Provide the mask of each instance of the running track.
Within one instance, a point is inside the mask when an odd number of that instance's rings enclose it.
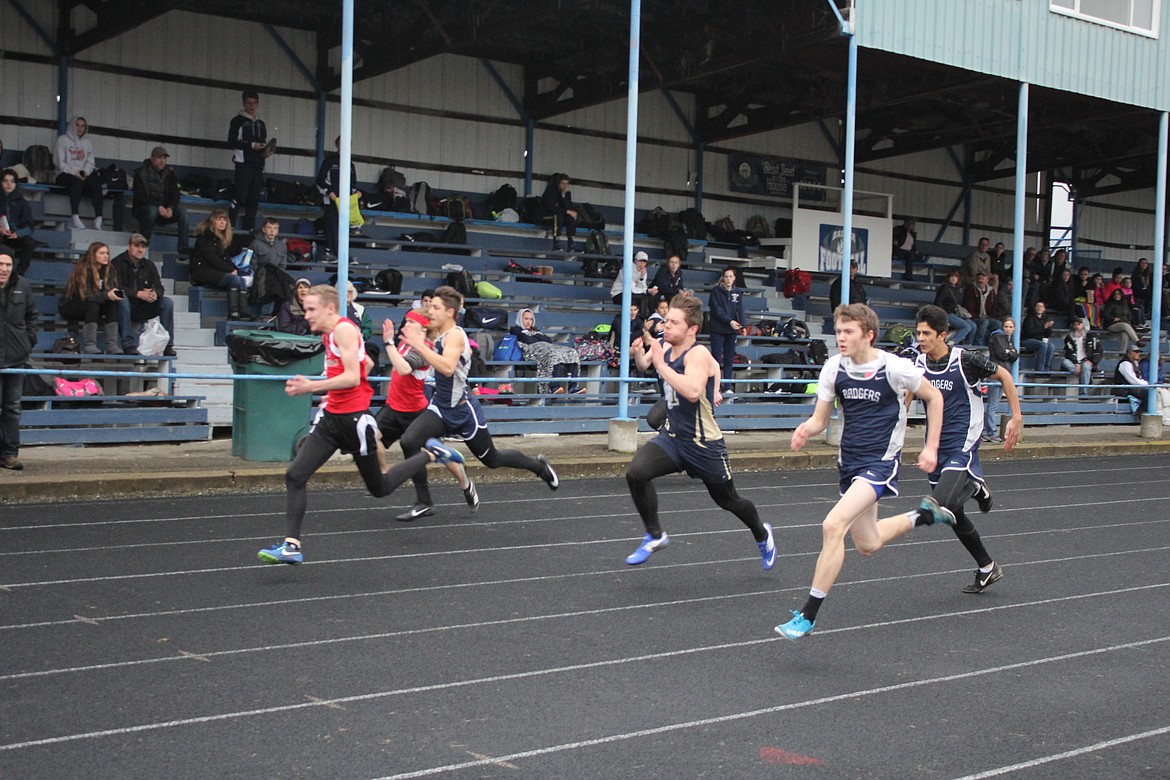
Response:
[[[282,494],[7,507],[0,526],[0,778],[230,777],[440,778],[1169,778],[1170,767],[1170,456],[998,463],[988,468],[997,508],[975,521],[1007,576],[983,595],[963,595],[974,566],[949,529],[921,528],[868,560],[851,551],[812,636],[793,644],[771,631],[804,601],[819,543],[819,522],[836,491],[836,474],[822,471],[742,475],[736,482],[775,526],[781,553],[776,571],[763,573],[750,533],[711,503],[701,485],[681,477],[659,481],[663,523],[673,543],[639,568],[622,564],[642,533],[623,480],[570,481],[554,494],[538,482],[481,485],[482,509],[472,519],[453,488],[439,486],[440,513],[407,526],[391,520],[410,492],[379,503],[354,490],[312,493],[305,527],[306,565],[262,567],[254,552],[282,534]],[[883,515],[909,508],[926,484],[917,471],[903,471],[903,497],[885,502]]]

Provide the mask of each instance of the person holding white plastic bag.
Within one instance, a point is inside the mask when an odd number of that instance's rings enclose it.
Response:
[[[118,311],[123,354],[161,354],[165,356],[175,356],[174,341],[174,310],[173,301],[166,297],[158,269],[154,263],[146,258],[148,240],[141,234],[136,233],[131,238],[126,251],[114,258],[111,263],[117,276],[118,286],[124,293],[124,297],[118,301]],[[156,319],[167,335],[166,342],[158,352],[142,352],[137,328],[132,327],[134,323],[144,323]],[[152,338],[157,340],[159,333],[152,328]]]

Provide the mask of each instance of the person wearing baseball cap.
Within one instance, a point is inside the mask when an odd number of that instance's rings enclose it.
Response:
[[[644,317],[648,287],[648,274],[647,270],[648,256],[645,251],[639,251],[633,256],[634,264],[632,272],[631,295],[631,303],[638,306],[640,314]],[[624,284],[623,275],[620,271],[611,286],[612,301],[617,304],[621,303]]]
[[[135,171],[133,185],[133,212],[139,226],[139,232],[150,242],[156,224],[176,224],[179,253],[183,254],[188,251],[188,214],[180,205],[180,193],[176,172],[168,164],[169,154],[163,146],[156,146],[140,168]]]
[[[126,250],[111,261],[111,265],[116,275],[118,287],[123,291],[122,297],[117,301],[122,350],[124,354],[138,354],[139,332],[141,325],[157,317],[169,337],[162,354],[169,357],[177,355],[174,348],[174,301],[166,296],[156,263],[146,259],[148,240],[142,233],[135,233],[131,237]]]

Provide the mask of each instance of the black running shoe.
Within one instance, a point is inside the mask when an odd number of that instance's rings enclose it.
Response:
[[[977,569],[975,573],[974,582],[970,585],[963,588],[963,593],[973,594],[977,594],[982,592],[991,585],[1003,578],[1002,568],[993,563],[993,567],[990,572],[985,573]]]
[[[411,522],[420,517],[429,516],[434,515],[434,509],[431,505],[419,503],[415,505],[405,512],[397,516],[395,519],[401,522]]]
[[[541,454],[536,457],[544,466],[545,472],[541,477],[549,486],[554,492],[559,486],[559,479],[556,473],[546,455]]]
[[[980,482],[979,489],[974,496],[981,512],[986,513],[991,510],[993,503],[992,496],[989,490],[985,484]]]
[[[462,491],[466,502],[473,514],[479,509],[480,501],[474,482],[469,479],[467,489]]]

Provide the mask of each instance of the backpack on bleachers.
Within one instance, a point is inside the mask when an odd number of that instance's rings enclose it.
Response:
[[[395,190],[406,191],[406,182],[404,174],[398,171],[392,166],[384,168],[381,172],[377,181],[377,186],[380,191],[384,193],[391,193]]]
[[[596,255],[610,255],[610,251],[607,236],[602,230],[594,229],[589,231],[585,243],[585,249],[587,254]],[[598,262],[595,259],[594,264]]]
[[[502,299],[502,292],[499,287],[488,281],[478,281],[475,286],[475,291],[476,297],[483,299]]]
[[[647,234],[652,237],[665,237],[669,231],[671,226],[671,221],[668,213],[660,207],[656,207],[650,214],[636,225],[636,231]]]
[[[55,180],[54,165],[52,154],[48,147],[43,145],[33,145],[26,148],[23,153],[22,162],[29,171],[30,175],[40,182],[50,183]]]
[[[541,198],[534,196],[523,198],[519,204],[517,210],[523,223],[536,224],[540,222],[540,206]]]
[[[420,181],[412,184],[407,194],[409,210],[413,213],[420,215],[427,215],[431,213],[429,209],[432,196],[430,186],[425,182]]]
[[[380,271],[374,276],[375,287],[380,291],[390,293],[394,295],[400,295],[403,282],[403,274],[396,269],[388,268]]]
[[[203,188],[199,193],[200,197],[215,200],[231,200],[234,196],[234,183],[232,179],[225,178],[213,179],[209,179]]]
[[[315,205],[320,199],[316,190],[298,181],[294,182],[289,182],[269,177],[265,182],[266,198],[268,202],[286,205]]]
[[[771,232],[767,220],[761,215],[756,215],[750,216],[745,226],[746,232],[751,234],[756,238],[767,238],[771,237]]]
[[[179,189],[182,195],[201,196],[200,193],[211,184],[209,176],[207,176],[190,170],[179,182]]]
[[[473,297],[476,295],[475,280],[469,272],[463,269],[450,271],[447,275],[444,284],[453,288],[458,292],[465,297]]]
[[[786,271],[783,283],[783,293],[786,298],[791,298],[798,295],[807,295],[811,289],[811,273],[806,270],[793,268]]]
[[[483,307],[465,308],[463,323],[465,328],[479,328],[493,330],[508,330],[508,316],[506,310]]]
[[[682,224],[684,232],[688,238],[700,240],[706,240],[707,236],[707,224],[701,213],[692,207],[679,212],[678,217],[678,221]]]
[[[829,356],[827,344],[822,339],[815,339],[810,342],[808,350],[808,359],[810,364],[815,365],[823,365]]]
[[[906,324],[902,323],[895,323],[887,328],[882,338],[882,341],[889,342],[894,345],[893,352],[898,353],[900,349],[910,347],[916,338],[914,330]]]
[[[496,215],[507,209],[516,209],[518,196],[515,188],[510,184],[503,184],[493,193],[488,198],[486,202],[487,209],[491,215]]]
[[[810,332],[806,322],[794,318],[789,318],[781,328],[779,334],[779,338],[790,339],[799,339],[801,340],[810,338]]]
[[[583,227],[600,230],[605,228],[605,220],[596,209],[587,203],[578,204],[578,211],[577,224]]]
[[[523,356],[518,343],[517,338],[514,334],[509,334],[502,337],[495,347],[493,358],[497,361],[514,362],[523,361]]]
[[[682,260],[686,260],[689,253],[689,244],[684,230],[673,226],[664,238],[663,246],[667,257],[676,255]]]
[[[442,201],[443,210],[442,214],[450,219],[458,221],[465,219],[473,218],[473,212],[471,207],[469,198],[461,195],[455,195],[447,198]]]
[[[439,240],[443,244],[465,245],[467,242],[467,233],[465,224],[461,221],[453,221],[447,226]]]

